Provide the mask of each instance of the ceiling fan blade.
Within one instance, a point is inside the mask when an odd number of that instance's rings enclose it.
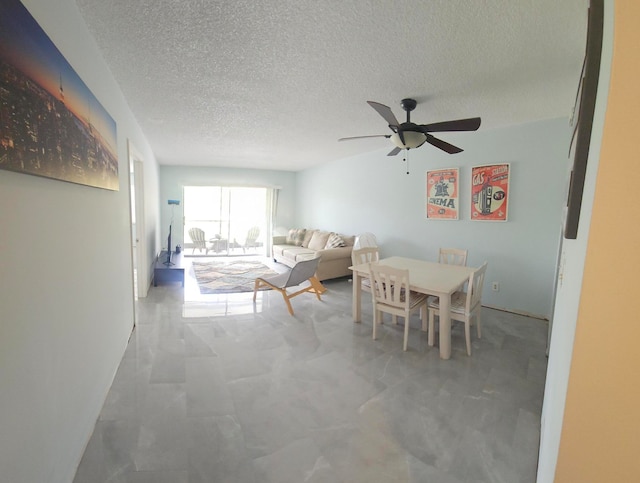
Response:
[[[476,118],[471,118],[447,121],[422,125],[419,126],[423,132],[434,132],[457,131],[475,131],[480,127],[481,121],[481,117],[474,117]]]
[[[362,136],[346,137],[338,139],[338,141],[352,140],[354,139],[373,138],[380,137],[389,138],[392,136],[383,134],[381,135],[370,135]]]
[[[462,149],[455,146],[432,136],[433,135],[426,134],[426,142],[450,154],[455,154],[463,151]]]
[[[394,156],[398,154],[402,149],[398,147],[396,147],[390,151],[387,155],[388,156]]]
[[[400,124],[395,116],[389,107],[380,103],[372,101],[366,101],[372,107],[383,117],[390,127],[392,126],[396,127]]]

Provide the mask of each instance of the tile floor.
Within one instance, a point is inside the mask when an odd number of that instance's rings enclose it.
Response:
[[[371,306],[363,303],[363,322],[355,325],[351,318],[351,282],[346,279],[325,282],[328,289],[321,303],[310,293],[292,299],[297,316],[290,317],[279,293],[261,292],[254,306],[251,294],[201,296],[188,272],[185,289],[176,284],[152,287],[147,298],[137,301],[138,321],[73,483],[179,483],[424,482],[447,483],[476,482],[531,483],[535,481],[546,359],[545,354],[547,327],[546,322],[489,309],[483,309],[483,339],[473,338],[472,357],[466,355],[462,325],[453,328],[452,359],[440,360],[437,348],[429,348],[416,315],[413,319],[408,352],[402,352],[402,325],[394,326],[386,318],[378,341],[371,340]]]

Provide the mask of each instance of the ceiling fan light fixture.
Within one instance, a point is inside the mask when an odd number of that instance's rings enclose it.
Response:
[[[405,143],[402,143],[402,141],[397,133],[392,134],[390,138],[393,143],[400,149],[414,149],[422,145],[426,140],[426,136],[423,132],[407,131],[403,131]]]

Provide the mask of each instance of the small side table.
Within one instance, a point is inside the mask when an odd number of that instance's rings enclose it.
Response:
[[[213,238],[208,241],[212,244],[212,245],[210,249],[208,250],[212,250],[216,253],[229,250],[228,249],[228,240],[223,238]]]
[[[184,287],[184,273],[183,252],[178,253],[171,252],[171,264],[167,264],[167,252],[163,251],[155,262],[154,269],[154,286],[157,286],[160,281],[160,283],[171,282],[181,282],[182,287]]]

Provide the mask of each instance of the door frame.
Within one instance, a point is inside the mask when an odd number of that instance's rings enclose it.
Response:
[[[129,139],[127,143],[129,166],[129,213],[131,226],[133,226],[132,206],[135,206],[135,234],[132,228],[131,233],[132,280],[134,284],[133,288],[134,292],[134,302],[137,297],[146,297],[148,292],[149,285],[146,281],[148,280],[148,273],[146,263],[145,218],[144,195],[144,170],[143,157]],[[133,177],[133,191],[132,186],[131,177]]]

